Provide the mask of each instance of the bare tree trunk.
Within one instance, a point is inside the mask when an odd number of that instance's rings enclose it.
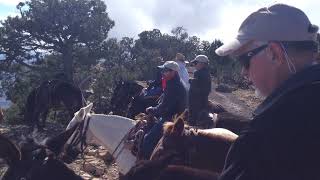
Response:
[[[66,45],[63,51],[63,63],[64,73],[65,73],[67,77],[67,81],[73,82],[73,63],[72,50],[72,46],[70,45]]]

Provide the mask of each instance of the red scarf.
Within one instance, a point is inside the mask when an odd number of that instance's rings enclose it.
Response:
[[[162,90],[164,91],[166,87],[166,80],[163,76],[161,80],[162,86]]]

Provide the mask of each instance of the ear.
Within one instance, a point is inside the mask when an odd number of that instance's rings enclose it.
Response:
[[[284,64],[282,63],[286,63],[285,57],[285,53],[284,50],[280,44],[278,43],[271,42],[269,45],[269,50],[268,52],[271,60],[275,63],[279,65]]]
[[[79,117],[81,118],[79,119],[83,119],[85,115],[85,111],[84,108],[82,108],[78,111],[79,112],[74,114],[77,115]]]
[[[174,123],[173,132],[174,133],[178,135],[182,135],[182,134],[184,130],[184,121],[183,119],[179,117],[179,118],[176,119]]]
[[[93,106],[93,103],[91,103],[87,105],[84,109],[84,111],[85,115],[89,113],[90,113],[91,110]]]

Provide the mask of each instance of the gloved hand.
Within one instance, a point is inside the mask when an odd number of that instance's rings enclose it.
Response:
[[[145,110],[147,114],[153,114],[154,112],[154,107],[147,107],[149,108],[145,108],[147,109]]]

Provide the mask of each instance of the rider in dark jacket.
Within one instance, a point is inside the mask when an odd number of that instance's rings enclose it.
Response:
[[[239,62],[243,64],[242,73],[246,76],[265,99],[254,112],[254,116],[247,129],[242,132],[231,147],[227,156],[225,166],[219,179],[224,180],[292,180],[320,179],[319,167],[320,157],[320,123],[319,118],[320,96],[320,65],[316,65],[315,56],[318,50],[317,37],[318,26],[312,25],[304,12],[297,8],[283,4],[275,4],[275,5],[259,9],[248,16],[243,22],[239,29],[238,35],[234,41],[219,48],[215,52],[220,56],[230,55],[238,57]]]
[[[320,133],[319,129],[320,125],[319,117],[320,95],[314,92],[320,92],[320,65],[317,65],[300,72],[288,80],[265,100],[254,112],[254,118],[251,123],[249,128],[241,134],[230,150],[226,163],[225,169],[221,177],[222,180],[231,180],[236,179],[245,180],[270,179],[274,180],[287,179],[293,180],[304,179],[320,179],[320,175],[318,171],[320,159]]]
[[[175,114],[179,114],[183,112],[185,110],[186,106],[186,91],[183,87],[182,83],[181,83],[179,75],[177,75],[171,79],[167,81],[167,85],[163,95],[163,98],[157,106],[149,110],[153,111],[154,116],[160,117],[166,120],[166,121],[170,121]]]
[[[162,135],[162,127],[165,122],[171,120],[175,114],[180,114],[185,110],[186,106],[186,91],[182,83],[178,74],[179,67],[177,63],[173,61],[168,61],[163,65],[158,67],[163,68],[163,75],[167,82],[166,88],[165,88],[162,101],[160,102],[158,106],[154,107],[150,107],[146,109],[146,113],[151,113],[159,118],[159,122],[155,125],[145,137],[143,142],[143,146],[142,148],[145,158],[149,158],[154,148]]]
[[[191,62],[195,65],[197,70],[194,73],[194,78],[190,80],[189,101],[189,124],[192,125],[198,125],[200,122],[199,115],[203,109],[204,110],[208,105],[208,97],[211,91],[211,78],[208,66],[209,61],[206,55],[199,55]]]

